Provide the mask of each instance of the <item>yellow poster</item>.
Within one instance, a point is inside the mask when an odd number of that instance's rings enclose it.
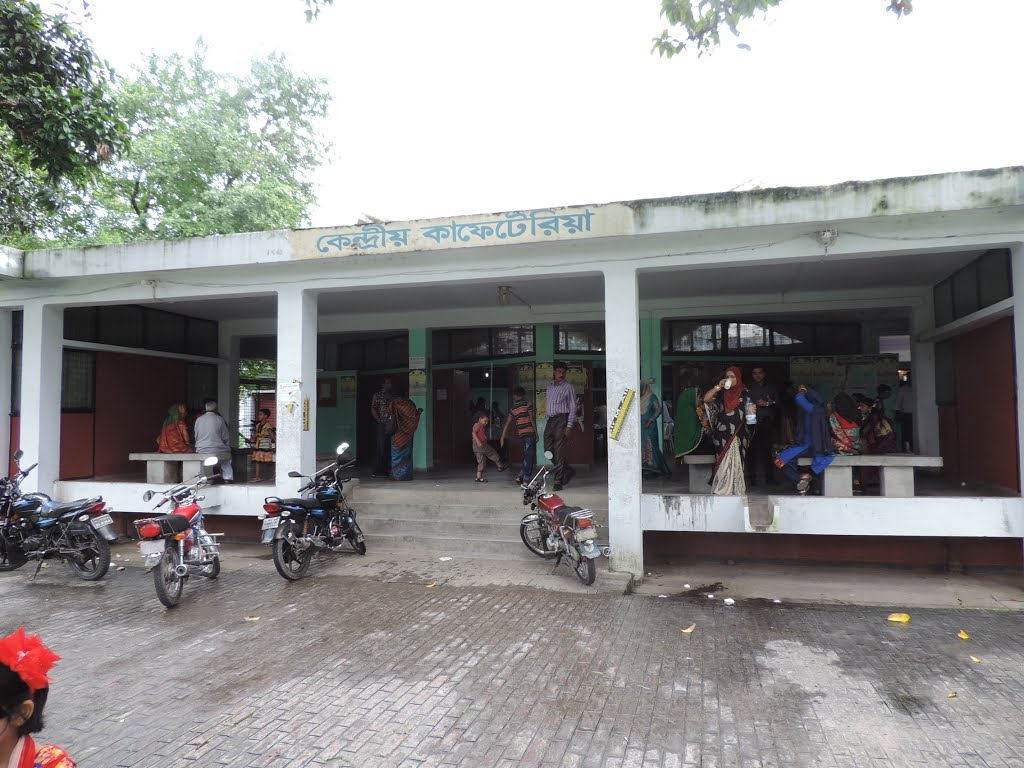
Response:
[[[427,376],[425,370],[410,370],[408,375],[409,385],[409,396],[420,395],[425,395],[427,392]]]

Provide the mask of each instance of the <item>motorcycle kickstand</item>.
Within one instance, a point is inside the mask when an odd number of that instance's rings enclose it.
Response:
[[[39,573],[43,565],[44,559],[41,557],[35,570],[29,580],[34,580]]]
[[[553,574],[557,572],[557,569],[560,564],[562,558],[562,554],[560,551],[556,556],[552,573]]]

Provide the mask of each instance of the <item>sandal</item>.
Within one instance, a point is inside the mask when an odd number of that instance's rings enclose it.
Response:
[[[485,479],[481,477],[477,477],[475,481],[479,483],[486,483],[489,482]]]
[[[805,475],[801,477],[801,478],[796,487],[797,493],[800,495],[806,495],[809,489],[811,482],[811,475]]]
[[[497,467],[499,472],[503,472],[508,468],[508,464],[499,464]]]

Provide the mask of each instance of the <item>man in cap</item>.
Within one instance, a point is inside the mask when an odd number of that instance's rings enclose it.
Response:
[[[577,405],[573,385],[566,380],[567,365],[561,361],[555,361],[553,381],[546,389],[546,406],[547,422],[544,434],[544,446],[554,454],[555,477],[554,491],[558,491],[575,476],[575,472],[568,464],[568,434],[575,422]]]

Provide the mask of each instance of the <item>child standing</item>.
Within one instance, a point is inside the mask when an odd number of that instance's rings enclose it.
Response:
[[[515,479],[517,483],[526,482],[532,478],[537,442],[537,433],[532,404],[525,399],[525,391],[521,386],[514,389],[515,400],[501,434],[500,443],[504,447],[507,433],[514,422],[517,434],[522,443],[523,453],[522,467],[519,474]]]
[[[476,482],[481,483],[488,482],[483,476],[488,458],[497,465],[499,471],[504,471],[508,466],[503,464],[494,448],[488,442],[487,426],[490,420],[486,412],[478,414],[477,419],[472,429],[473,449],[477,464]]]
[[[269,420],[271,415],[269,409],[263,408],[258,411],[257,422],[252,438],[247,440],[254,448],[252,459],[255,472],[255,476],[251,482],[261,482],[263,467],[274,463],[275,459],[274,449],[275,431]]]

